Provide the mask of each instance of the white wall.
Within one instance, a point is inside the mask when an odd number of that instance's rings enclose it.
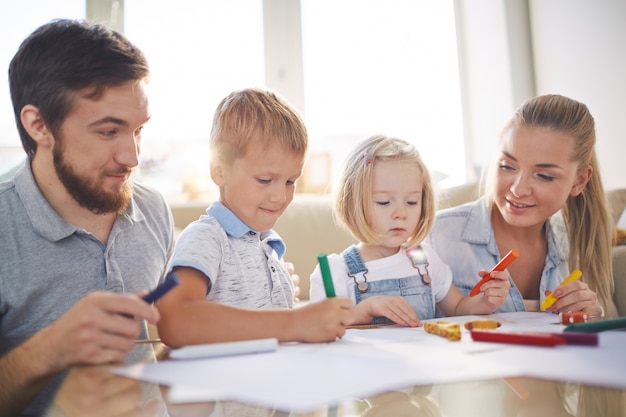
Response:
[[[514,107],[511,95],[512,85],[508,53],[509,49],[506,40],[505,12],[503,0],[474,0],[470,1],[456,0],[457,28],[462,95],[465,129],[467,166],[469,167],[468,180],[477,180],[471,171],[489,162],[492,151],[495,147],[495,140],[499,127],[506,119]]]
[[[597,151],[606,190],[626,187],[626,132],[623,121],[626,116],[626,20],[626,0],[530,0],[530,9],[537,94],[554,93],[564,94],[587,104],[596,121]]]
[[[571,97],[587,104],[595,118],[598,141],[597,148],[605,189],[626,188],[626,173],[624,169],[626,153],[626,132],[621,121],[626,115],[626,69],[626,0],[456,0],[463,79],[462,83],[465,118],[470,121],[465,128],[469,149],[467,153],[468,166],[480,166],[491,161],[498,132],[515,109],[526,99],[538,94],[557,93]]]

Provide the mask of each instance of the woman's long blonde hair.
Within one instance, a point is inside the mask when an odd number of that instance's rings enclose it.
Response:
[[[595,150],[596,137],[595,130],[595,122],[586,105],[570,98],[559,95],[543,95],[528,100],[516,111],[511,119],[504,127],[503,134],[514,128],[524,127],[548,129],[568,135],[575,139],[572,159],[578,163],[579,173],[588,167],[592,167],[592,175],[582,192],[576,196],[569,196],[561,210],[565,221],[569,244],[569,270],[580,269],[583,273],[583,279],[596,294],[607,316],[617,316],[617,311],[612,299],[614,287],[612,271],[612,238],[613,222],[608,210]],[[493,203],[493,197],[488,195],[489,204]]]

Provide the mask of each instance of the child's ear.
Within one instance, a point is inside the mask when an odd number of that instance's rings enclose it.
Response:
[[[38,108],[30,104],[23,107],[20,113],[20,120],[26,131],[32,139],[36,142],[38,146],[51,147],[54,142],[54,138],[44,121]]]
[[[210,166],[210,174],[212,179],[217,186],[223,186],[225,182],[224,177],[224,171],[222,165],[219,161],[213,161]]]
[[[591,166],[587,166],[587,167],[580,171],[577,175],[576,181],[572,187],[570,194],[573,197],[577,196],[582,192],[589,181],[593,173],[593,169]]]

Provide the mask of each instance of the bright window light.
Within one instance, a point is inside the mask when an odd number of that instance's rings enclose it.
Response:
[[[292,25],[303,30],[291,38],[302,37],[302,75],[298,93],[278,91],[285,96],[305,97],[302,112],[311,137],[310,156],[303,179],[298,185],[300,192],[325,192],[327,182],[338,169],[348,151],[358,142],[374,134],[382,133],[403,138],[415,144],[438,180],[453,184],[465,182],[466,169],[457,54],[454,6],[452,0],[300,0],[301,25]],[[171,204],[195,201],[210,202],[216,191],[209,177],[208,139],[214,110],[221,99],[235,89],[266,85],[266,53],[264,43],[264,13],[277,13],[280,20],[283,9],[267,7],[263,0],[179,0],[173,3],[148,0],[124,0],[124,31],[127,37],[144,51],[151,65],[150,100],[152,118],[144,130],[139,179],[159,189]],[[0,57],[4,71],[22,39],[41,24],[55,17],[85,17],[85,0],[55,0],[53,8],[48,0],[9,0],[0,18]],[[0,82],[0,174],[24,157],[14,124],[7,83]]]
[[[306,119],[313,139],[312,147],[315,152],[331,152],[335,170],[349,150],[358,142],[374,134],[381,133],[402,138],[415,144],[437,179],[447,178],[448,182],[465,182],[465,161],[463,141],[463,130],[453,2],[437,0],[340,0],[302,1],[303,41]]]

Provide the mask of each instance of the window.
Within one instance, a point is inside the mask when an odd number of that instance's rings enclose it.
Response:
[[[74,18],[85,18],[85,0],[57,0],[53,2],[42,0],[33,1],[9,0],[2,3],[0,17],[0,64],[0,72],[2,76],[0,80],[0,176],[11,169],[25,158],[16,128],[13,110],[10,97],[8,82],[8,69],[10,61],[21,43],[29,34],[43,23],[58,17],[60,11],[63,17]]]
[[[263,30],[262,2],[257,0],[227,0],[223,1],[179,0],[175,3],[146,0],[125,0],[125,35],[145,52],[151,66],[150,101],[152,117],[143,134],[141,179],[159,189],[172,204],[193,200],[207,201],[217,191],[209,176],[208,140],[214,111],[222,98],[235,89],[264,85]],[[171,11],[174,3],[177,10]]]
[[[152,69],[150,88],[152,119],[144,131],[139,179],[158,188],[172,204],[195,200],[208,201],[215,192],[208,170],[208,140],[214,108],[232,90],[253,86],[266,86],[276,89],[299,108],[307,124],[311,139],[310,158],[298,191],[321,191],[354,144],[374,134],[383,133],[400,137],[415,143],[436,179],[464,183],[466,170],[457,57],[454,6],[452,1],[430,0],[301,0],[299,5],[291,0],[179,0],[173,3],[144,0],[124,0],[123,5],[124,33],[146,53]],[[11,0],[7,11],[3,5],[1,64],[5,68],[22,39],[35,28],[53,17],[84,17],[84,0],[66,0],[51,7],[46,0],[33,0],[27,5],[19,0]],[[1,85],[0,149],[11,149],[20,161],[23,157],[13,120],[7,83]],[[294,84],[273,84],[266,68],[275,68],[293,75]],[[267,44],[300,39],[297,53]],[[274,23],[286,20],[299,24],[286,25],[286,32],[276,36]],[[0,151],[0,172],[6,171],[15,160],[3,159]]]
[[[312,137],[312,153],[331,153],[334,170],[342,163],[344,157],[356,143],[374,134],[382,133],[403,138],[415,144],[436,178],[457,182],[465,182],[465,163],[461,103],[456,46],[456,35],[453,3],[449,1],[378,0],[316,0],[302,2],[304,76],[306,121]]]

